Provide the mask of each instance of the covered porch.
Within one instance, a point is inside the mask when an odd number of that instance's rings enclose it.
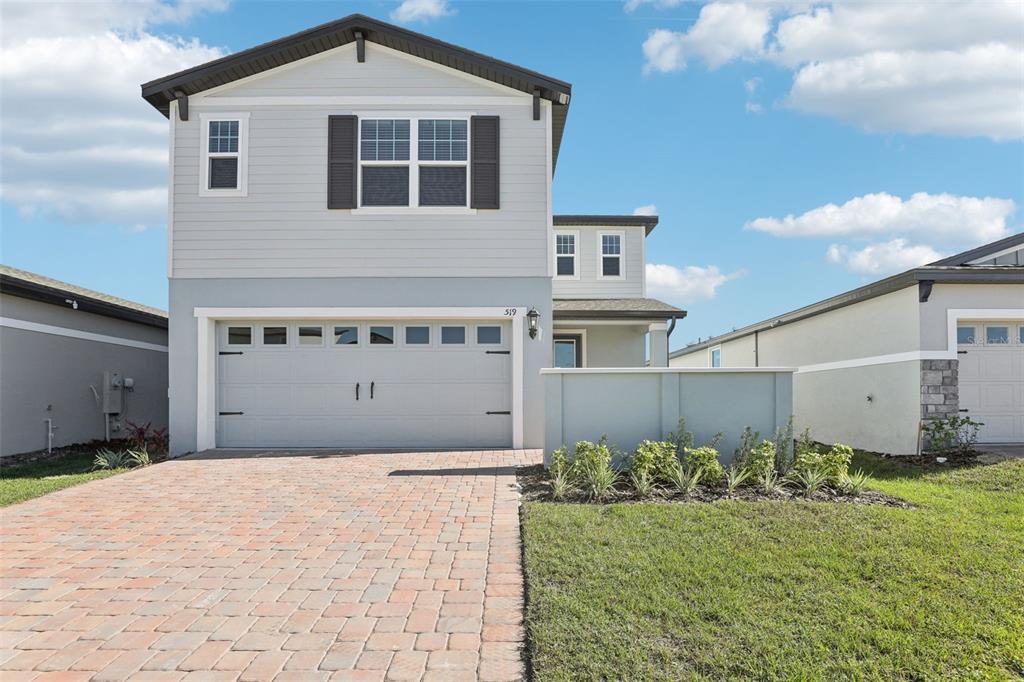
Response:
[[[555,368],[606,367],[668,367],[668,340],[677,322],[686,316],[686,311],[652,298],[584,299],[563,299],[553,300],[553,364]]]

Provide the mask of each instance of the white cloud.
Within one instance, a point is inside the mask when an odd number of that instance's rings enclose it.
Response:
[[[632,12],[644,5],[652,5],[659,9],[666,9],[676,7],[689,0],[626,0],[624,6],[625,12]]]
[[[713,2],[703,6],[694,25],[687,32],[679,32],[662,29],[653,30],[643,44],[643,50],[646,60],[644,71],[669,72],[685,68],[687,58],[700,57],[712,69],[735,59],[755,57],[763,53],[765,37],[771,29],[771,15],[768,7],[736,3]]]
[[[894,2],[890,3],[770,4],[716,1],[703,6],[697,21],[686,33],[657,29],[644,41],[645,72],[684,69],[688,58],[701,57],[711,69],[736,59],[757,59],[777,64],[794,71],[793,87],[783,103],[797,110],[837,118],[869,131],[983,137],[999,140],[1024,138],[1024,88],[1019,77],[1024,69],[1024,10],[1018,0],[995,0],[969,3]]]
[[[853,198],[841,205],[830,203],[797,215],[790,214],[782,218],[762,217],[746,223],[746,229],[764,232],[780,237],[825,237],[870,238],[914,235],[948,244],[983,243],[1004,237],[1009,233],[1008,220],[1017,209],[1013,200],[987,197],[983,198],[942,194],[915,193],[908,200],[883,192]]]
[[[826,253],[826,259],[831,263],[842,265],[849,271],[861,274],[877,276],[897,273],[935,261],[943,257],[943,254],[926,245],[911,245],[904,239],[898,238],[887,242],[869,244],[860,250],[850,250],[847,246],[834,244],[829,247]]]
[[[657,215],[657,206],[654,204],[648,204],[646,205],[640,206],[634,209],[633,214],[635,216],[652,216]]]
[[[222,52],[197,41],[152,33],[152,27],[186,19],[200,11],[223,9],[224,2],[185,2],[174,4],[144,1],[132,2],[4,3],[3,8],[3,43],[0,49],[0,86],[5,102],[0,128],[0,198],[16,206],[22,214],[75,223],[109,223],[136,227],[162,225],[166,220],[167,121],[138,95],[140,83],[214,59]]]
[[[687,266],[680,268],[665,264],[646,264],[646,280],[648,292],[652,297],[679,304],[692,303],[715,298],[718,288],[727,282],[744,275],[743,270],[727,274],[722,273],[717,266]]]
[[[403,23],[411,23],[419,21],[425,22],[435,20],[454,13],[446,0],[404,0],[390,15],[392,20]]]
[[[755,100],[762,86],[762,80],[759,76],[744,81],[744,88],[747,95],[747,100],[745,103],[745,110],[749,113],[759,114],[763,113],[764,109],[762,105]]]

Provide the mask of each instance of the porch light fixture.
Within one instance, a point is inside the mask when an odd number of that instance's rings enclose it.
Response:
[[[531,308],[526,315],[528,323],[529,338],[534,339],[537,337],[539,331],[538,327],[540,314],[538,312],[535,308]]]

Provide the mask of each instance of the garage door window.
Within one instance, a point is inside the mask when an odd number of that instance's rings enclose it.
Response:
[[[354,326],[335,326],[333,331],[334,335],[334,344],[342,346],[351,345],[358,345],[358,327]]]
[[[263,345],[287,345],[288,341],[287,327],[281,326],[263,327]]]
[[[477,326],[477,344],[484,345],[501,344],[501,326]]]
[[[1006,326],[990,326],[986,328],[986,344],[1009,344],[1009,328]]]
[[[252,328],[247,326],[243,327],[228,327],[228,344],[233,346],[242,345],[248,346],[252,344]]]
[[[961,345],[969,345],[975,343],[975,326],[957,326],[957,343]]]
[[[298,335],[299,345],[306,346],[321,346],[323,342],[323,328],[320,326],[300,326],[298,330]]]
[[[405,329],[405,343],[408,345],[429,345],[430,341],[430,326],[407,326]]]
[[[394,326],[370,326],[370,345],[394,345]]]
[[[445,345],[464,345],[466,342],[466,330],[464,326],[442,326],[441,331],[441,343]]]

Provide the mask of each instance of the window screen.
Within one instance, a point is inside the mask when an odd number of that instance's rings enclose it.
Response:
[[[209,160],[210,165],[209,172],[209,189],[236,189],[238,185],[238,157],[211,157]]]
[[[405,166],[364,166],[362,170],[362,206],[409,206],[409,168]]]
[[[419,171],[419,202],[421,206],[466,206],[466,167],[420,166]]]
[[[366,161],[385,161],[410,160],[410,124],[408,120],[369,119],[362,121],[361,130],[361,160]]]
[[[467,160],[467,120],[441,120],[419,120],[418,130],[419,138],[418,146],[419,156],[420,161],[446,161],[450,160],[463,161]]]

